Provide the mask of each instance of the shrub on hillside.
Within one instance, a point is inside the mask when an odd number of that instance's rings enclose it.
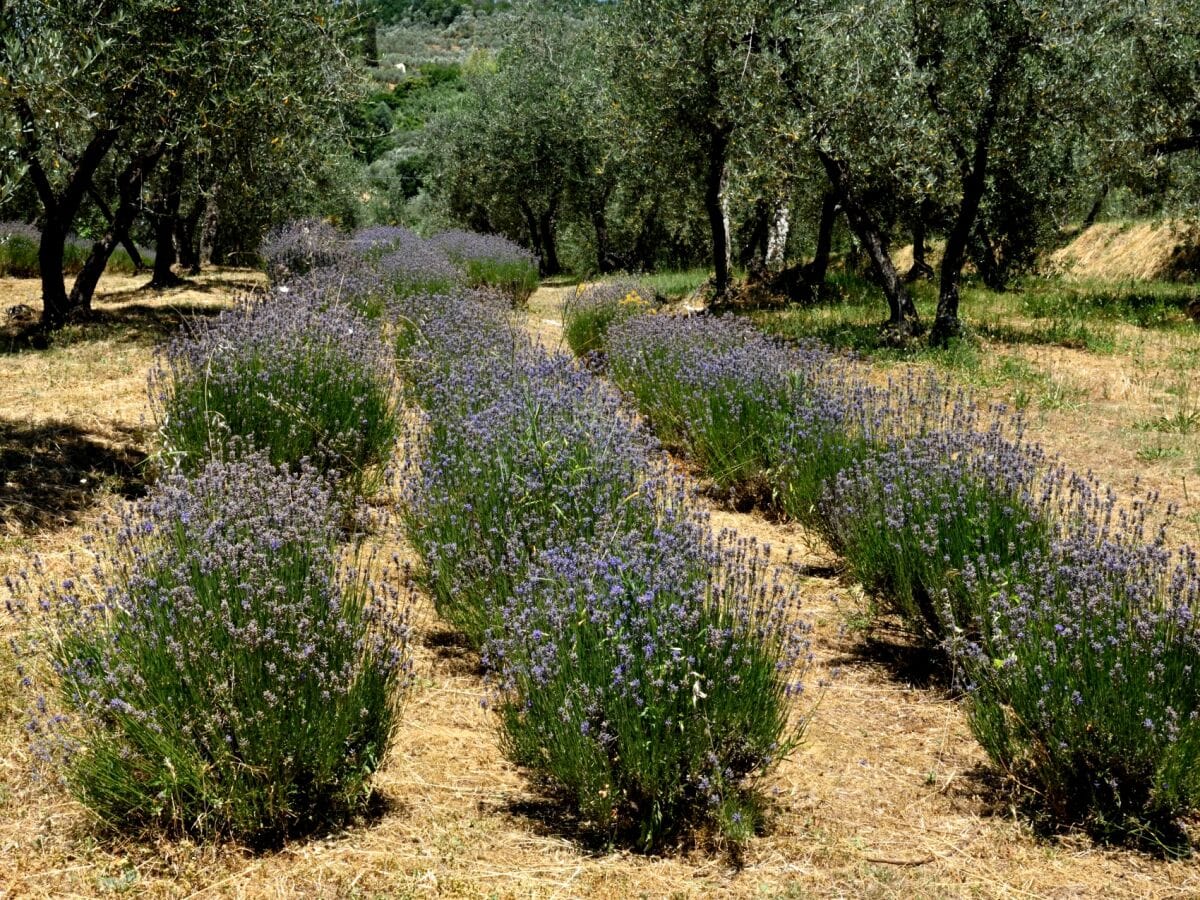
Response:
[[[97,550],[95,563],[59,581],[12,583],[16,593],[37,592],[25,610],[46,609],[39,634],[64,714],[42,708],[31,725],[42,758],[62,766],[71,790],[104,821],[122,829],[230,836],[260,843],[339,824],[362,809],[369,793],[369,777],[385,757],[409,675],[409,625],[394,592],[382,593],[365,577],[367,559],[345,567],[341,513],[326,482],[310,467],[293,473],[273,465],[262,455],[210,463],[193,479],[168,475],[142,504],[128,507],[113,525],[114,543]]]
[[[382,464],[388,461],[400,425],[392,360],[375,326],[345,307],[293,293],[286,298],[244,299],[235,307],[172,341],[161,353],[151,376],[151,397],[166,459],[186,471],[197,472],[211,459],[222,457],[233,439],[245,439],[268,454],[273,463],[297,467],[306,458],[324,472],[336,472],[350,493],[370,492]]]

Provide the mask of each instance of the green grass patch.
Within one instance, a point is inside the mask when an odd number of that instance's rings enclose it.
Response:
[[[1157,330],[1189,330],[1194,328],[1186,308],[1200,297],[1200,286],[1168,282],[1069,282],[1056,278],[1030,277],[1016,281],[1010,290],[999,293],[969,279],[962,287],[961,313],[969,332],[1005,344],[1058,346],[1098,353],[1113,353],[1118,347],[1117,324]],[[830,278],[827,298],[818,304],[756,315],[767,330],[791,339],[815,338],[838,348],[852,350],[885,360],[918,358],[959,369],[955,355],[921,345],[897,350],[880,334],[879,325],[887,314],[881,291],[873,283],[855,274],[837,273]],[[909,286],[922,319],[932,321],[936,308],[937,286],[930,281]]]
[[[670,271],[638,276],[638,281],[668,300],[679,300],[695,294],[711,277],[711,271],[705,268],[695,268],[686,270]]]
[[[538,270],[535,264],[525,261],[510,261],[482,258],[464,260],[464,266],[468,282],[471,286],[495,288],[511,296],[516,304],[523,303],[538,287]]]

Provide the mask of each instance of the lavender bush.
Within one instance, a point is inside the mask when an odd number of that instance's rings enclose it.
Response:
[[[355,254],[369,256],[380,256],[390,251],[414,246],[419,243],[423,243],[423,239],[414,231],[404,226],[370,226],[354,231],[347,241],[346,248]]]
[[[807,651],[803,631],[793,622],[793,597],[770,574],[766,553],[756,545],[727,536],[714,543],[705,521],[689,516],[686,498],[677,498],[677,505],[646,529],[612,528],[608,539],[548,549],[507,600],[502,626],[489,645],[506,753],[572,801],[592,827],[612,838],[628,832],[643,849],[651,849],[678,835],[682,829],[708,823],[733,843],[743,842],[761,822],[761,800],[754,788],[758,779],[797,744],[804,722],[788,714]]]
[[[450,259],[463,267],[468,285],[498,289],[509,295],[514,303],[521,303],[531,295],[538,285],[539,264],[536,256],[526,249],[499,235],[486,235],[460,230],[453,230],[430,237],[429,243],[446,254]]]
[[[267,234],[260,248],[260,253],[266,265],[268,276],[273,283],[281,283],[289,278],[305,274],[314,269],[338,264],[343,252],[344,238],[330,223],[316,219],[303,219],[278,227]]]
[[[966,586],[962,573],[984,562],[992,572],[1003,572],[1024,554],[1048,545],[1056,503],[1064,493],[1063,470],[1048,465],[1040,450],[1004,435],[999,421],[986,430],[978,428],[969,409],[961,409],[959,428],[890,442],[892,446],[863,456],[834,477],[820,507],[833,542],[846,560],[853,576],[932,642],[941,642],[958,628],[979,622],[983,611],[975,606],[984,598]]]
[[[1102,836],[1179,849],[1178,819],[1196,810],[1200,745],[1200,683],[1195,676],[1200,579],[1193,551],[1168,552],[1162,530],[1147,538],[1150,505],[1139,501],[1123,511],[1113,493],[1069,472],[1023,440],[1020,419],[993,409],[990,422],[969,397],[949,391],[935,379],[913,373],[882,386],[814,347],[784,351],[737,325],[647,317],[616,324],[608,334],[610,372],[664,437],[689,452],[710,471],[736,471],[717,448],[747,448],[744,466],[766,472],[779,507],[822,530],[862,582],[934,643],[943,646],[968,689],[971,727],[994,761],[1035,793],[1054,822],[1085,823]],[[747,414],[716,429],[723,408]]]
[[[508,383],[523,366],[544,357],[544,353],[523,331],[513,328],[508,318],[512,303],[506,295],[493,291],[461,289],[443,294],[396,297],[390,309],[396,360],[410,398],[417,406],[437,411],[439,418],[462,417],[505,395]]]
[[[36,227],[22,222],[0,222],[0,277],[37,277],[40,273],[38,255],[40,239],[40,233]]]
[[[759,821],[754,782],[798,740],[802,722],[790,719],[789,695],[802,666],[803,634],[793,622],[791,600],[766,574],[765,555],[747,545],[713,544],[681,484],[669,477],[651,439],[621,411],[618,397],[564,357],[547,352],[512,330],[499,306],[468,296],[411,299],[397,308],[407,323],[400,354],[412,396],[425,411],[418,453],[408,472],[404,510],[406,531],[424,561],[425,577],[440,611],[484,650],[484,662],[493,670],[507,753],[576,805],[593,826],[613,838],[630,834],[642,847],[655,847],[685,827],[712,822],[731,840],[744,840]]]
[[[393,289],[375,261],[364,256],[344,254],[336,264],[313,269],[303,275],[292,277],[273,287],[274,294],[282,303],[292,303],[296,297],[319,306],[343,306],[367,320],[377,321],[386,320]]]
[[[968,574],[969,585],[985,595],[985,625],[976,640],[959,642],[956,654],[969,690],[968,709],[973,734],[1002,769],[1036,792],[1042,808],[1054,823],[1083,823],[1102,839],[1126,841],[1159,851],[1187,852],[1188,841],[1178,821],[1196,810],[1200,797],[1200,638],[1195,614],[1200,598],[1200,574],[1193,551],[1168,552],[1160,539],[1138,544],[1125,529],[1091,525],[1082,529],[1061,529],[1050,549],[1031,548],[999,578],[983,565]]]
[[[35,278],[40,276],[39,250],[41,237],[40,231],[35,226],[21,222],[0,222],[0,277]],[[70,275],[77,274],[87,260],[90,250],[89,244],[73,236],[68,236],[64,249],[63,262],[63,273]],[[110,262],[110,270],[125,271],[120,257],[129,258],[122,249]],[[131,261],[128,268],[132,270]]]
[[[193,479],[168,475],[144,503],[128,507],[113,525],[114,542],[95,551],[95,564],[59,581],[10,579],[10,587],[29,616],[44,609],[39,650],[48,656],[62,713],[51,715],[48,697],[31,726],[43,759],[62,766],[71,790],[105,821],[124,829],[160,829],[173,833],[232,836],[258,843],[337,824],[361,809],[369,793],[369,778],[386,753],[409,675],[407,615],[394,592],[380,592],[365,575],[370,561],[360,554],[351,568],[342,565],[342,515],[326,482],[310,467],[291,473],[257,454],[234,462],[212,461]]]
[[[577,286],[573,296],[565,305],[563,312],[564,337],[574,353],[581,357],[604,351],[608,331],[612,324],[652,310],[655,303],[654,292],[632,280],[620,279]]]
[[[733,318],[646,316],[615,323],[609,332],[607,362],[610,373],[667,444],[687,453],[721,489],[748,489],[809,521],[812,517],[804,507],[816,498],[798,495],[804,484],[791,485],[789,475],[793,461],[804,469],[796,474],[798,480],[817,471],[824,478],[829,467],[813,459],[822,450],[845,449],[845,404],[837,405],[828,385],[844,375],[829,354],[810,347],[796,350],[767,337],[745,321]]]
[[[175,339],[162,351],[151,375],[151,398],[166,458],[191,473],[225,452],[232,438],[249,439],[276,463],[294,467],[307,458],[324,471],[337,471],[350,493],[370,492],[382,463],[387,461],[400,427],[392,361],[375,327],[342,306],[293,294],[286,299],[244,299],[233,309]]]
[[[409,295],[424,296],[450,293],[463,284],[464,276],[460,268],[435,247],[424,241],[413,246],[394,250],[380,257],[378,264],[394,295],[401,296]]]
[[[405,508],[406,532],[424,561],[426,582],[440,614],[480,646],[488,629],[497,624],[498,600],[510,594],[532,561],[548,546],[579,540],[599,539],[598,525],[627,530],[632,520],[649,514],[644,503],[633,502],[650,474],[646,440],[619,411],[617,399],[561,357],[540,357],[518,366],[484,358],[449,375],[440,387],[448,402],[431,404],[419,464],[410,471]]]

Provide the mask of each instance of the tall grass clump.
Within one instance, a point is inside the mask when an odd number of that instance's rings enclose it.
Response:
[[[608,329],[614,323],[650,311],[656,302],[653,292],[634,281],[621,279],[577,286],[573,296],[565,305],[563,312],[564,336],[572,351],[580,357],[604,351]]]
[[[39,255],[40,234],[36,227],[20,222],[1,222],[0,227],[0,277],[15,277],[19,278],[36,277],[40,274]]]
[[[94,551],[94,562],[55,582],[43,574],[9,581],[38,638],[28,649],[47,661],[53,695],[41,699],[30,727],[39,757],[62,771],[73,794],[116,829],[238,838],[258,844],[341,824],[363,809],[370,793],[369,778],[385,757],[410,675],[406,613],[394,591],[378,589],[366,575],[371,560],[361,553],[345,564],[341,512],[326,481],[310,467],[292,473],[253,453],[235,461],[212,461],[193,478],[169,474],[142,504],[128,506],[112,524],[113,542]]]
[[[317,268],[337,265],[343,256],[345,238],[332,224],[319,219],[303,219],[275,228],[267,234],[263,241],[259,252],[266,266],[268,276],[272,283],[280,283],[292,277],[303,275]]]
[[[233,439],[249,440],[275,463],[296,467],[306,458],[324,472],[336,472],[350,493],[370,492],[392,449],[400,423],[392,360],[375,327],[343,306],[294,295],[284,299],[244,299],[234,308],[174,340],[162,351],[151,375],[151,397],[166,460],[188,472],[197,472],[212,458],[223,456]]]
[[[498,289],[510,296],[514,304],[523,303],[538,287],[539,263],[535,255],[519,245],[499,235],[485,235],[463,230],[452,230],[432,236],[428,242],[464,269],[468,286]]]
[[[709,827],[734,844],[746,841],[762,823],[763,805],[756,785],[799,742],[804,722],[790,711],[807,654],[805,632],[794,622],[793,596],[774,579],[762,548],[726,535],[714,542],[704,520],[691,516],[683,499],[650,527],[638,530],[614,528],[609,539],[547,549],[505,604],[503,627],[488,645],[506,754],[572,803],[590,828],[611,839],[629,839],[642,849],[653,849],[691,829]]]
[[[995,762],[1032,793],[1035,808],[1053,824],[1082,824],[1102,839],[1131,843],[1160,852],[1187,853],[1187,840],[1179,821],[1197,810],[1200,794],[1200,632],[1196,619],[1200,580],[1194,551],[1168,552],[1161,539],[1141,543],[1124,526],[1092,523],[1086,527],[1061,527],[1049,549],[1033,547],[999,578],[981,566],[969,576],[986,599],[985,621],[976,638],[959,642],[957,657],[967,688],[971,730]]]

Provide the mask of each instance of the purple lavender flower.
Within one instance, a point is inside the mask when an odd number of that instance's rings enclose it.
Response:
[[[407,613],[394,590],[377,588],[363,574],[370,560],[362,556],[352,568],[343,565],[343,515],[328,484],[309,466],[295,473],[273,466],[262,454],[208,464],[193,480],[169,474],[142,504],[128,506],[112,525],[113,543],[98,550],[94,575],[76,574],[71,590],[46,578],[38,587],[57,637],[48,650],[53,684],[67,716],[36,715],[34,738],[46,758],[65,768],[68,782],[83,802],[123,827],[235,836],[260,841],[335,823],[354,813],[367,798],[367,780],[386,752],[409,675]]]
[[[176,338],[161,353],[151,375],[150,393],[167,459],[188,471],[197,471],[210,458],[224,454],[233,438],[249,441],[269,454],[274,462],[295,466],[307,458],[326,471],[338,471],[352,493],[371,489],[379,466],[388,460],[399,425],[391,357],[373,324],[322,296],[293,294],[278,298],[241,300],[236,307]]]
[[[279,283],[289,278],[305,274],[314,269],[337,264],[343,255],[344,237],[330,224],[320,220],[306,219],[293,222],[272,230],[264,239],[259,252],[266,264],[268,275],[273,283]]]

